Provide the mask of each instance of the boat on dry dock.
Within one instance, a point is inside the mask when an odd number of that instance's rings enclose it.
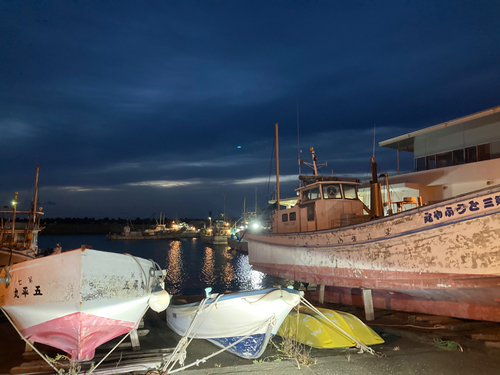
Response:
[[[372,294],[374,307],[452,316],[470,319],[500,321],[500,184],[500,152],[500,107],[486,111],[397,138],[394,143],[403,149],[421,152],[425,149],[433,155],[416,155],[416,162],[419,166],[422,158],[429,163],[429,168],[406,177],[409,182],[403,189],[412,189],[420,199],[400,200],[397,207],[402,208],[405,201],[412,203],[422,201],[422,205],[395,213],[391,210],[386,217],[376,169],[373,170],[371,185],[371,204],[369,208],[361,201],[358,189],[361,184],[357,179],[337,177],[320,177],[316,172],[311,176],[301,176],[297,202],[293,207],[274,212],[272,233],[246,233],[249,244],[249,261],[255,269],[271,275],[303,282],[324,285],[324,301],[363,305],[363,295]],[[438,146],[444,147],[457,139],[475,143],[457,145],[457,150],[439,152]],[[458,194],[439,199],[439,192]],[[393,178],[399,182],[405,181],[405,174]],[[394,199],[386,203],[386,209],[394,205]],[[456,163],[446,167],[447,159]]]
[[[164,273],[155,262],[125,254],[119,254],[83,248],[27,261],[3,268],[0,274],[0,307],[10,318],[15,326],[26,340],[44,344],[66,351],[75,362],[93,359],[96,347],[116,337],[129,332],[138,326],[139,322],[151,303],[156,310],[161,310],[162,301],[168,303],[168,295],[162,297],[161,288],[155,290],[163,281]]]

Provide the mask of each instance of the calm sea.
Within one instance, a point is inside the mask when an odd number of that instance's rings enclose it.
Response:
[[[293,281],[282,279],[264,274],[258,271],[254,271],[248,261],[248,255],[233,251],[229,247],[220,245],[212,246],[204,243],[199,239],[166,240],[130,241],[107,241],[104,235],[69,235],[65,236],[39,236],[39,248],[55,247],[57,243],[61,244],[63,251],[78,248],[82,245],[90,245],[93,249],[119,253],[128,253],[135,256],[153,260],[168,271],[165,282],[166,290],[173,295],[203,295],[205,287],[213,287],[213,292],[220,293],[243,290],[260,289],[275,286],[284,286],[293,285]]]

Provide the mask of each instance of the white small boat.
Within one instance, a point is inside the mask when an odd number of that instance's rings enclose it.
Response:
[[[0,274],[0,306],[11,319],[25,339],[44,344],[63,350],[71,355],[72,360],[89,360],[93,358],[96,347],[137,327],[148,306],[152,292],[163,277],[164,273],[154,262],[126,254],[119,254],[82,248],[54,255],[27,261],[3,268]],[[155,294],[151,299],[153,303],[159,303]]]
[[[170,304],[167,310],[167,323],[170,328],[179,335],[184,336],[186,332],[188,337],[193,337],[207,340],[220,347],[225,348],[232,344],[237,343],[227,350],[232,353],[243,358],[251,359],[260,357],[264,351],[271,336],[276,334],[281,324],[292,308],[299,303],[301,294],[297,291],[292,289],[285,289],[271,288],[269,289],[240,292],[224,295],[213,295],[203,302],[184,304]],[[187,332],[191,324],[196,317],[196,320],[190,332]]]

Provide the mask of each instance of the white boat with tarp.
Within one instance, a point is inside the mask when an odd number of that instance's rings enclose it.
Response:
[[[157,289],[164,279],[164,272],[155,262],[125,254],[120,254],[88,249],[82,248],[23,262],[3,268],[0,274],[0,307],[9,318],[25,340],[41,343],[63,350],[70,355],[72,360],[83,361],[93,359],[96,348],[107,341],[136,329],[151,302],[158,306]],[[162,310],[156,306],[155,310]]]
[[[301,292],[291,289],[270,288],[268,289],[237,292],[225,295],[212,294],[202,301],[189,304],[172,302],[167,309],[167,324],[173,331],[182,336],[194,338],[205,339],[224,349],[240,357],[249,359],[258,358],[262,355],[270,338],[277,333],[279,327],[292,308],[300,302]]]

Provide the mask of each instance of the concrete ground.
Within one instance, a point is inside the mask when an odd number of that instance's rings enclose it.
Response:
[[[500,327],[494,323],[484,325],[472,322],[472,330],[424,329],[411,327],[408,325],[422,325],[432,329],[435,323],[427,324],[411,322],[411,314],[406,314],[381,310],[376,312],[376,320],[370,324],[386,342],[381,345],[371,347],[385,356],[381,358],[365,353],[360,354],[354,349],[329,349],[325,350],[311,349],[308,357],[314,364],[297,368],[296,360],[288,359],[270,345],[259,361],[245,360],[225,352],[200,364],[182,372],[187,375],[224,374],[244,373],[249,374],[289,375],[293,373],[310,374],[384,374],[451,374],[455,375],[468,374],[500,374],[500,347],[488,346],[482,341],[470,339],[473,334],[483,334],[494,338]],[[158,314],[149,310],[146,315],[144,329],[149,330],[148,334],[140,339],[142,351],[175,347],[180,337],[167,328],[165,321],[165,312]],[[27,361],[22,355],[25,345],[7,321],[3,317],[0,321],[0,374],[9,373],[11,368]],[[220,349],[205,340],[193,340],[187,351],[186,365],[206,357]],[[439,347],[436,343],[437,339],[459,343],[455,350],[447,350]],[[330,308],[344,309],[359,316],[359,311],[352,307],[326,306]],[[43,350],[50,351],[49,347],[37,346]],[[146,374],[143,370],[135,374]]]

